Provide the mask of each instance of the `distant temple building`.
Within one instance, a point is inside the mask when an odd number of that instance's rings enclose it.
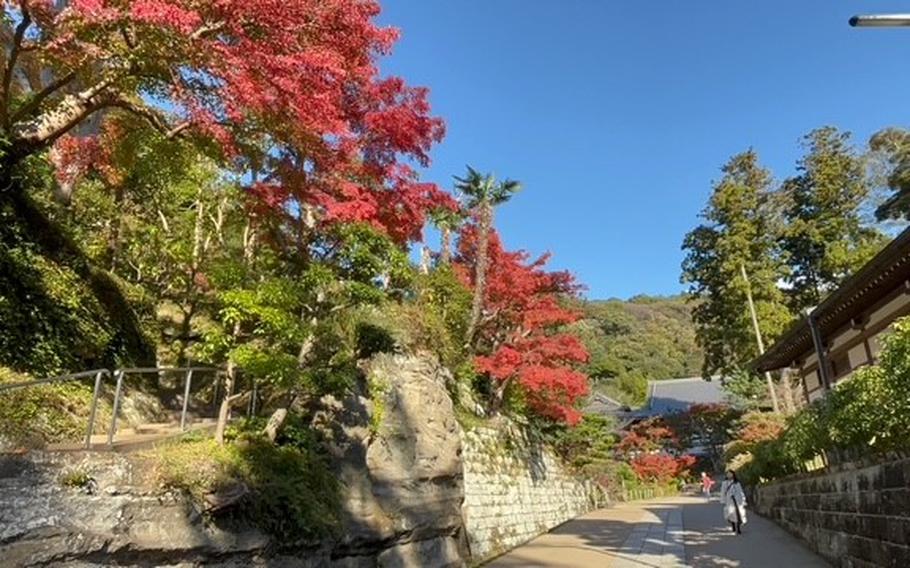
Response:
[[[659,380],[653,380],[648,382],[648,397],[643,407],[634,410],[618,401],[600,393],[594,392],[584,412],[615,417],[619,428],[623,429],[649,418],[687,411],[695,404],[725,403],[725,393],[719,380],[706,381],[699,377],[690,378]]]
[[[648,399],[645,405],[639,412],[647,417],[658,416],[687,411],[696,404],[714,404],[726,402],[726,396],[720,380],[715,378],[709,382],[700,377],[689,378],[649,381],[649,390]]]
[[[910,229],[907,229],[807,315],[791,327],[760,357],[751,364],[759,372],[782,370],[793,373],[800,379],[804,400],[810,402],[821,397],[837,383],[847,378],[859,367],[875,363],[881,347],[881,338],[895,320],[910,313]]]

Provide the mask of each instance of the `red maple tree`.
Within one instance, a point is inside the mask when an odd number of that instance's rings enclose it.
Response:
[[[654,417],[638,423],[632,426],[624,434],[617,448],[624,456],[633,457],[642,453],[649,453],[657,451],[678,450],[680,445],[680,440],[673,430],[662,417]]]
[[[526,251],[506,251],[495,230],[489,240],[490,265],[484,294],[483,313],[478,330],[480,348],[487,353],[475,357],[475,366],[479,372],[488,374],[498,385],[495,402],[500,402],[505,391],[512,383],[520,387],[530,408],[542,417],[574,425],[582,417],[573,404],[588,392],[587,377],[574,367],[587,361],[588,354],[578,337],[560,330],[562,326],[577,320],[578,314],[560,305],[559,296],[576,294],[579,288],[570,273],[545,271],[548,255],[532,260]],[[470,223],[461,231],[456,267],[465,284],[472,285],[476,253],[476,226]]]
[[[167,137],[182,137],[206,148],[216,147],[231,166],[257,174],[251,192],[260,206],[282,214],[303,211],[312,222],[360,221],[376,226],[400,242],[419,237],[429,206],[449,199],[433,185],[421,183],[407,161],[427,164],[429,148],[445,134],[442,119],[431,116],[426,89],[408,86],[400,77],[380,78],[376,58],[389,52],[399,33],[374,23],[380,9],[375,0],[106,0],[2,0],[7,50],[0,82],[0,137],[8,142],[0,169],[6,173],[21,160],[61,140],[60,157],[77,144],[61,139],[82,125],[92,126],[94,117],[116,111],[130,114]],[[79,172],[79,163],[71,168],[62,160],[63,177]]]
[[[640,480],[665,484],[673,480],[687,476],[691,467],[696,463],[696,457],[689,455],[675,456],[665,452],[657,452],[638,455],[631,462],[631,466]]]

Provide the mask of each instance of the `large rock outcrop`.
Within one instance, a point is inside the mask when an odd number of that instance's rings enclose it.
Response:
[[[379,354],[364,367],[365,379],[355,393],[342,400],[324,399],[312,425],[323,430],[334,468],[344,487],[343,524],[339,538],[327,542],[290,544],[276,541],[255,528],[228,521],[207,519],[183,496],[143,486],[130,457],[113,453],[33,453],[0,457],[0,564],[7,566],[65,565],[70,566],[253,566],[286,567],[334,566],[346,568],[375,567],[462,567],[466,553],[461,507],[464,496],[460,431],[446,386],[450,374],[430,358]],[[93,478],[87,489],[65,481],[75,473]]]
[[[352,396],[342,401],[325,400],[326,409],[316,417],[316,424],[327,431],[339,476],[346,488],[344,536],[337,550],[352,557],[370,557],[378,552],[381,566],[460,566],[465,549],[461,507],[464,495],[460,429],[446,385],[452,376],[430,358],[378,355],[365,368],[367,393]],[[387,549],[378,551],[378,542]]]

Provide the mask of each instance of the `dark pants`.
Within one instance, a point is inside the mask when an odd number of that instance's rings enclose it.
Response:
[[[736,514],[736,521],[730,523],[733,531],[738,534],[742,534],[741,533],[742,520],[741,520],[739,508],[734,499],[735,510]]]

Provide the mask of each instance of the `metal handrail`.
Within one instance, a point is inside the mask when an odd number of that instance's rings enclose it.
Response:
[[[103,377],[110,376],[111,372],[107,369],[96,369],[92,370],[29,381],[0,385],[0,392],[17,390],[39,385],[73,381],[93,376],[95,377],[92,402],[90,409],[90,413],[85,440],[85,446],[88,450],[91,445],[91,438],[94,428],[94,424],[97,412],[97,404]]]
[[[42,384],[47,384],[57,382],[66,382],[92,376],[100,372],[105,374],[110,375],[109,369],[97,369],[82,372],[28,381],[16,383],[0,384],[0,392],[25,388]]]
[[[185,431],[189,397],[193,373],[197,371],[214,371],[217,375],[220,369],[213,367],[137,367],[135,368],[126,368],[115,371],[116,382],[111,423],[108,433],[107,446],[112,447],[116,432],[123,381],[125,376],[129,374],[158,374],[168,372],[185,372],[184,394],[181,414],[180,427],[181,431]],[[86,448],[90,449],[90,444],[87,439]],[[97,399],[93,399],[94,406]]]
[[[98,369],[28,381],[0,385],[0,393],[27,388],[39,385],[73,381],[94,376],[94,387],[87,428],[84,443],[85,449],[91,449],[91,440],[94,430],[102,382],[104,377],[116,377],[115,389],[111,423],[108,432],[107,446],[111,448],[116,431],[124,378],[131,374],[144,374],[174,372],[185,372],[184,394],[181,413],[180,427],[181,431],[185,431],[189,397],[194,372],[215,372],[216,378],[222,370],[216,367],[210,367],[189,366],[187,367],[138,367],[117,369],[113,372],[108,369]],[[215,398],[217,399],[218,389],[218,381],[216,380]]]

